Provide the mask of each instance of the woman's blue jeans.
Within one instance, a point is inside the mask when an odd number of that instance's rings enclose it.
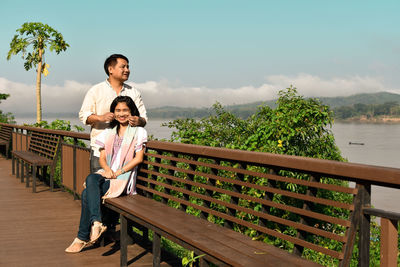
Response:
[[[81,199],[82,201],[80,224],[79,226],[78,237],[80,240],[87,241],[89,240],[90,236],[91,227],[94,221],[102,222],[101,207],[101,198],[108,190],[110,185],[110,181],[105,179],[102,175],[98,174],[89,174],[86,179],[86,189],[83,190]]]

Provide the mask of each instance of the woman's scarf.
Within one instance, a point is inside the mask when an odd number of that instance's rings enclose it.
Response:
[[[126,129],[124,134],[122,143],[119,151],[120,155],[118,165],[118,169],[120,169],[132,160],[135,154],[135,148],[137,140],[138,127],[132,127],[128,125],[127,129]],[[110,186],[108,190],[103,197],[103,199],[109,198],[113,198],[117,197],[122,194],[130,179],[132,175],[132,172],[136,171],[136,167],[120,175],[115,179],[110,179]],[[106,154],[106,159],[107,165],[111,167],[113,155],[113,147],[114,141],[117,135],[117,126],[112,129],[108,130],[105,139],[104,147]]]

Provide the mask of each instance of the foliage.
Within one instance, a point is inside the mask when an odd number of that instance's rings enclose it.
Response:
[[[62,34],[58,32],[48,25],[38,22],[26,22],[20,28],[16,30],[17,34],[13,38],[10,44],[10,49],[7,55],[7,61],[13,56],[21,52],[24,63],[24,67],[27,71],[36,66],[37,78],[36,88],[37,106],[37,122],[40,122],[42,118],[41,109],[41,92],[40,94],[41,86],[41,76],[42,72],[47,77],[49,65],[46,62],[44,57],[47,47],[50,51],[54,51],[58,54],[61,52],[66,50],[69,45],[64,40]],[[27,52],[28,47],[32,47],[31,52]]]
[[[3,113],[0,109],[0,122],[5,123],[14,124],[16,123],[15,118],[13,114],[9,112],[7,113]]]
[[[15,123],[15,118],[13,114],[9,112],[7,113],[2,113],[4,112],[0,110],[0,122],[4,123],[8,123],[12,124]],[[11,95],[7,94],[4,94],[0,93],[0,102],[1,104],[1,100],[5,100]]]
[[[242,119],[227,111],[217,102],[213,107],[215,113],[198,120],[189,118],[176,120],[163,125],[176,129],[172,134],[171,141],[176,141],[184,143],[227,148],[301,156],[344,161],[336,144],[330,128],[333,122],[333,112],[318,99],[306,99],[298,95],[296,88],[290,87],[285,90],[281,90],[274,109],[266,105],[259,107],[257,112],[246,119]],[[292,244],[286,241],[264,235],[257,235],[256,230],[243,228],[235,229],[254,238],[290,251],[294,249]],[[307,258],[323,264],[337,264],[336,260],[311,250],[304,249],[303,255]],[[349,203],[352,199],[351,195],[319,189],[318,194],[324,198]],[[321,213],[338,217],[348,217],[348,211],[342,209],[324,206],[314,205]],[[309,241],[334,250],[341,250],[342,243],[327,239],[310,237],[315,239]],[[293,192],[304,193],[305,188],[294,184],[277,183],[276,186]],[[272,200],[282,204],[298,207],[303,203],[293,203],[294,200],[276,194]],[[343,234],[343,227],[319,222],[320,227],[339,234]],[[292,236],[296,235],[297,230],[286,226],[275,226],[274,230]],[[286,171],[280,171],[279,175],[303,179],[308,179],[308,175]],[[321,182],[346,186],[348,182],[321,177]],[[279,210],[270,209],[270,214],[275,216],[282,217],[289,215]],[[258,211],[261,207],[252,203],[241,203],[245,207]],[[262,192],[255,190],[242,193],[257,197],[261,197]],[[253,177],[255,184],[266,184],[266,180],[261,178]],[[258,224],[258,219],[247,215],[243,219]],[[207,218],[216,223],[221,223],[217,218]],[[223,200],[224,194],[219,198]]]
[[[194,256],[194,251],[191,251],[188,257],[186,257],[182,258],[182,266],[185,267],[187,266],[192,267],[193,265],[196,261],[198,259],[206,255],[204,254],[196,256]]]
[[[23,124],[27,126],[37,127],[45,129],[57,130],[70,131],[75,130],[73,131],[79,132],[83,132],[84,128],[80,126],[74,125],[72,127],[70,121],[62,120],[58,120],[58,119],[49,123],[46,121],[41,121],[40,123],[28,124]],[[74,144],[73,138],[69,137],[64,137],[64,142],[65,142],[69,144]],[[78,140],[78,145],[84,147],[86,146],[84,142]]]
[[[0,102],[1,104],[1,100],[5,100],[11,95],[7,94],[4,94],[0,93]]]
[[[183,119],[178,119],[163,125],[176,129],[171,136],[171,141],[209,146],[230,148],[254,151],[268,152],[301,156],[313,157],[336,160],[343,160],[335,143],[333,135],[328,128],[333,123],[332,113],[327,106],[315,99],[305,99],[297,94],[296,88],[291,87],[280,91],[276,109],[271,108],[265,105],[260,107],[255,114],[246,119],[242,119],[227,111],[218,103],[213,105],[215,114],[198,120],[189,118]]]
[[[366,116],[368,118],[385,115],[394,116],[400,116],[400,104],[394,101],[390,101],[382,104],[368,104],[358,103],[351,106],[345,106],[339,107],[334,109],[335,116],[339,119],[346,119],[354,117]]]
[[[46,129],[59,130],[70,131],[73,129],[78,132],[83,132],[84,130],[84,128],[80,126],[75,125],[71,126],[70,121],[62,120],[57,119],[49,123],[46,121],[42,121],[39,123],[30,124],[25,124],[33,127],[37,127]]]
[[[12,56],[22,52],[22,59],[25,60],[24,66],[27,71],[31,69],[33,66],[37,66],[40,62],[44,67],[45,63],[42,59],[47,48],[49,46],[50,51],[54,51],[58,54],[61,52],[66,50],[69,45],[64,41],[63,36],[47,24],[43,24],[39,22],[32,22],[30,23],[26,22],[20,28],[16,30],[18,34],[14,36],[10,44],[10,49],[7,56],[8,61]],[[27,53],[27,49],[30,45],[34,46],[32,52]]]

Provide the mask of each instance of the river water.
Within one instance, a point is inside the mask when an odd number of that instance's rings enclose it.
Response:
[[[347,158],[349,162],[397,168],[400,168],[400,124],[370,124],[348,123],[335,123],[331,129],[335,137],[336,143],[341,151],[343,157]],[[400,212],[400,190],[394,189],[390,189],[377,186],[372,186],[372,205],[377,208],[393,211]],[[173,130],[166,127],[161,127],[161,124],[169,120],[150,119],[146,127],[148,133],[159,139],[165,138],[169,138]],[[20,118],[16,117],[17,124],[32,123],[36,120],[33,118]],[[78,118],[61,118],[70,121],[72,125],[76,125],[83,126]],[[43,118],[50,122],[57,118]],[[85,131],[89,132],[89,127],[85,127]]]

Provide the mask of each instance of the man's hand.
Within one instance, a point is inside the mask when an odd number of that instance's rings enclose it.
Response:
[[[143,118],[136,116],[130,116],[129,118],[129,122],[130,126],[139,126],[144,127],[146,124],[145,118],[144,120]]]
[[[100,116],[102,122],[111,122],[114,118],[114,113],[110,112],[106,113]]]
[[[108,112],[102,115],[97,115],[93,114],[88,117],[86,121],[87,124],[93,125],[99,122],[104,122],[108,123],[112,121],[114,118],[114,113],[110,112]]]

